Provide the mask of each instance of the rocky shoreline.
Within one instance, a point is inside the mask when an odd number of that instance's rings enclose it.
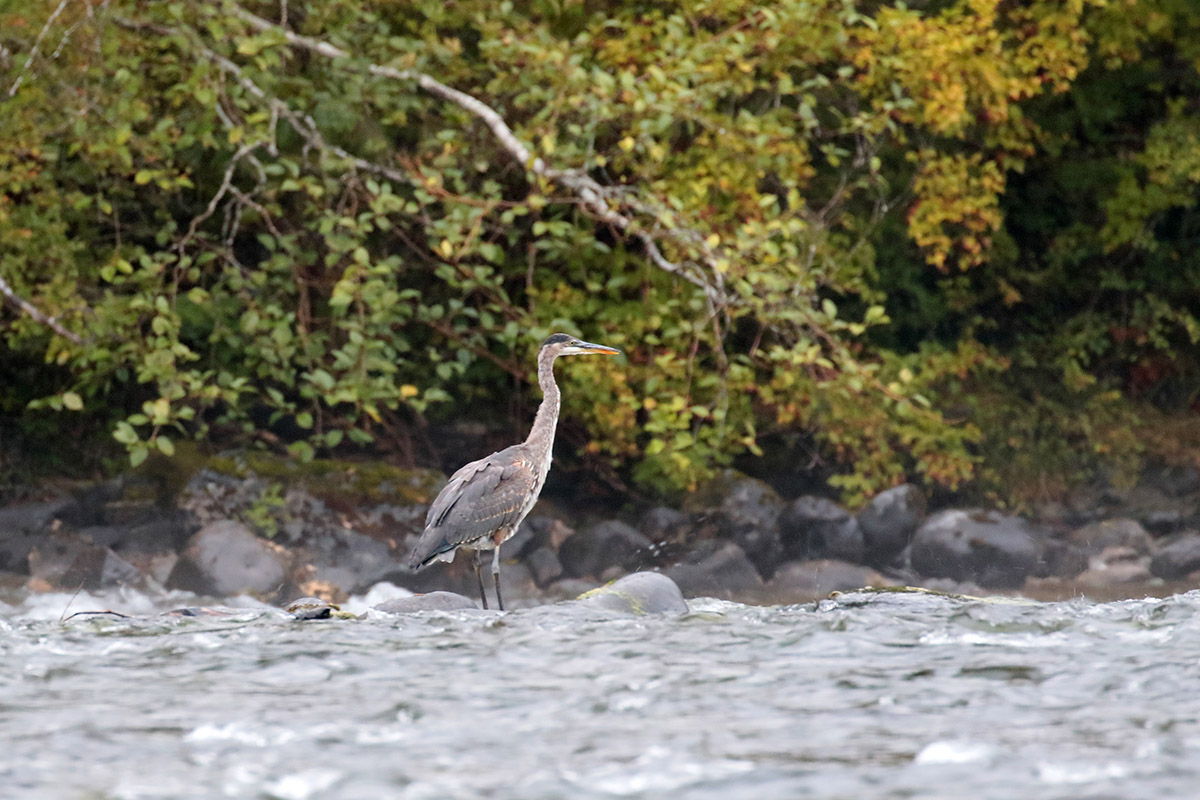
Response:
[[[575,520],[543,501],[504,548],[503,592],[512,608],[570,599],[632,573],[662,572],[688,597],[705,596],[758,604],[798,603],[864,587],[911,586],[964,594],[1017,594],[1045,600],[1085,595],[1099,600],[1169,594],[1200,587],[1200,471],[1164,468],[1130,489],[1095,487],[1041,509],[1036,519],[976,508],[927,509],[924,493],[906,484],[881,493],[854,514],[825,497],[805,496],[784,500],[764,482],[729,472],[689,497],[681,508],[657,507],[619,518]],[[406,567],[407,553],[422,528],[425,510],[445,477],[435,472],[339,462],[299,465],[257,454],[207,462],[188,476],[166,468],[144,470],[106,483],[14,502],[0,508],[0,600],[45,591],[93,591],[128,585],[152,594],[176,588],[214,599],[246,594],[280,607],[303,596],[334,604],[384,581],[419,595],[439,591],[476,598],[475,577],[465,557],[415,573]]]

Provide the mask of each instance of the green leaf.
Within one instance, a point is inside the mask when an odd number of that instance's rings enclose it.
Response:
[[[61,394],[62,405],[66,408],[73,411],[79,411],[83,409],[83,402],[81,397],[77,393],[68,391]]]
[[[126,445],[131,445],[138,441],[139,438],[135,429],[128,422],[122,421],[117,423],[116,427],[112,435],[115,440]]]
[[[302,441],[298,441],[288,445],[288,450],[291,455],[301,461],[306,463],[312,461],[315,455],[314,449],[308,442]]]
[[[130,449],[129,454],[129,458],[131,467],[138,467],[148,458],[149,450],[147,446],[143,444],[138,444]]]

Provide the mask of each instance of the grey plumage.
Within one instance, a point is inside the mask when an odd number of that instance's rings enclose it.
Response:
[[[499,579],[499,546],[511,537],[537,500],[551,464],[553,442],[560,404],[560,394],[553,376],[553,361],[561,355],[616,354],[618,350],[559,333],[548,337],[540,348],[538,356],[538,381],[544,395],[529,435],[525,441],[468,464],[457,470],[429,508],[424,531],[410,556],[410,566],[416,570],[436,559],[451,561],[459,548],[475,551],[474,565],[484,608],[488,607],[480,571],[479,550],[493,549],[492,571],[499,609],[503,610]]]

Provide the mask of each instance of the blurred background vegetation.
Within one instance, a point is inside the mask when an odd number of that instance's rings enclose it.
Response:
[[[936,0],[901,3],[828,0],[673,2],[434,0],[218,1],[30,0],[0,10],[0,467],[6,479],[112,471],[197,438],[213,446],[285,449],[297,458],[366,456],[446,468],[522,437],[538,400],[531,357],[544,335],[560,329],[623,349],[626,359],[575,360],[558,371],[565,398],[559,469],[607,488],[670,498],[731,463],[788,491],[830,485],[851,502],[905,479],[1014,506],[1056,496],[1095,474],[1127,480],[1146,458],[1197,464],[1200,443],[1200,19],[1191,0]]]

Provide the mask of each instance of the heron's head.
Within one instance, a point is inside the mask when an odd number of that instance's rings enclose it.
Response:
[[[599,354],[608,355],[620,354],[619,350],[608,346],[584,341],[564,333],[555,333],[548,337],[541,346],[541,352],[548,352],[554,356]]]

